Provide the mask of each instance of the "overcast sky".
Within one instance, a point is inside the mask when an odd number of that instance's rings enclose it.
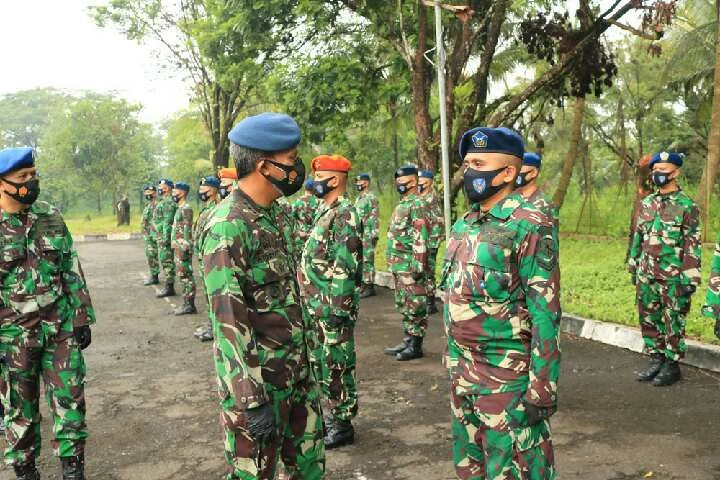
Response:
[[[0,0],[0,94],[38,87],[53,87],[72,91],[87,90],[102,92],[114,91],[124,98],[145,105],[141,116],[144,121],[159,122],[171,113],[187,106],[189,92],[180,78],[169,78],[168,73],[158,73],[158,59],[154,57],[152,48],[129,41],[121,34],[111,28],[100,29],[87,14],[87,6],[103,4],[105,0]]]

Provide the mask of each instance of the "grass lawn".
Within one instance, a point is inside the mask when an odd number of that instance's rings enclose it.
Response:
[[[69,214],[65,216],[65,220],[71,233],[75,235],[122,233],[140,233],[140,213],[132,212],[130,226],[116,226],[116,216],[113,214],[104,214],[100,215],[94,214]]]

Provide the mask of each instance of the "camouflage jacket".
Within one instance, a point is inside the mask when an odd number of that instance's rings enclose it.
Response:
[[[153,217],[155,206],[155,200],[148,202],[143,211],[141,219],[141,229],[142,233],[146,236],[155,235]]]
[[[331,205],[327,206],[323,203],[317,215],[315,224],[306,243],[302,257],[300,275],[300,285],[308,310],[314,318],[327,318],[332,315],[355,321],[359,304],[359,287],[362,276],[362,252],[361,233],[357,211],[346,197],[340,197]]]
[[[294,261],[291,221],[277,202],[267,209],[259,206],[238,188],[216,207],[203,232],[202,246],[205,284],[209,302],[209,316],[213,324],[216,354],[222,359],[223,370],[218,372],[221,395],[232,392],[241,403],[240,407],[254,408],[268,401],[265,382],[277,389],[293,385],[308,376],[307,327],[303,320]]]
[[[177,250],[188,251],[192,252],[193,244],[193,211],[190,205],[187,202],[180,206],[176,209],[172,226],[172,248]]]
[[[712,262],[711,269],[706,296],[705,303],[702,309],[703,315],[717,320],[720,319],[720,235],[719,235],[715,245],[714,255]]]
[[[158,237],[158,242],[164,245],[171,244],[172,240],[172,226],[174,219],[177,205],[173,200],[171,195],[168,195],[159,197],[154,210],[152,223],[154,224]]]
[[[2,256],[0,260],[0,319],[11,317],[18,319],[55,304],[62,321],[72,319],[74,327],[95,324],[95,316],[83,272],[70,234],[59,210],[45,202],[38,201],[23,213],[10,214],[0,210],[0,237]]]
[[[527,202],[553,220],[554,224],[557,226],[559,222],[558,210],[547,198],[543,192],[538,188],[531,196],[526,199]]]
[[[428,249],[437,250],[442,242],[445,232],[445,224],[444,213],[438,197],[434,193],[430,193],[429,195],[423,198],[427,205],[429,214],[430,228],[429,244]]]
[[[387,237],[387,251],[386,256],[389,269],[391,273],[407,273],[415,275],[423,274],[427,265],[430,226],[428,218],[427,208],[424,201],[415,194],[410,194],[401,200],[394,210],[389,227]]]
[[[484,395],[505,392],[525,392],[526,401],[539,406],[551,406],[557,403],[557,385],[560,369],[559,327],[561,318],[558,255],[551,222],[516,193],[502,200],[485,214],[476,205],[454,225],[444,261],[440,285],[445,292],[446,313],[445,320],[448,343],[447,365],[455,379],[453,387],[458,395],[477,394]]]
[[[375,195],[371,191],[367,190],[360,193],[355,202],[355,207],[359,217],[360,224],[362,227],[363,235],[366,239],[370,238],[375,239],[379,237],[379,203]]]
[[[292,215],[295,226],[296,251],[301,255],[306,241],[313,227],[315,217],[318,209],[321,203],[319,199],[313,195],[304,195],[294,201],[292,205]]]
[[[202,261],[201,253],[202,249],[201,241],[203,237],[202,236],[205,226],[211,217],[215,208],[219,204],[216,202],[208,202],[203,206],[198,215],[194,225],[193,232],[194,254],[199,261]]]
[[[630,273],[637,276],[640,281],[656,280],[698,286],[700,282],[701,250],[701,242],[699,224],[699,211],[694,202],[683,191],[679,190],[665,195],[655,193],[648,196],[643,200],[634,235],[628,264]]]

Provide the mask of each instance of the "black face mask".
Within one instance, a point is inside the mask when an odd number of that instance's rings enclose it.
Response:
[[[365,187],[362,185],[356,185],[356,190],[359,192],[361,192],[365,190]]]
[[[280,180],[276,179],[273,176],[262,174],[283,196],[290,196],[299,191],[303,184],[305,179],[305,167],[299,156],[291,167],[274,161],[270,159],[264,159],[285,173],[285,178]]]
[[[503,167],[499,169],[490,171],[481,171],[471,168],[467,168],[464,174],[463,180],[464,184],[464,190],[470,203],[478,203],[493,196],[505,187],[504,183],[498,186],[492,185],[492,181],[508,167]]]
[[[149,201],[152,201],[154,198],[154,196],[152,195],[145,195],[145,199]]]
[[[199,192],[198,195],[200,199],[202,202],[206,202],[210,199],[209,192]]]
[[[179,195],[172,195],[172,198],[175,203],[178,203],[181,199],[182,197]]]
[[[401,195],[405,195],[410,189],[410,182],[406,182],[408,183],[401,184],[397,184],[396,187],[397,190]]]
[[[231,191],[230,191],[228,186],[221,186],[218,190],[218,194],[221,199],[225,199],[226,198],[230,195]]]
[[[659,187],[663,187],[670,183],[673,179],[670,179],[670,173],[664,172],[652,172],[652,180],[655,185]]]
[[[523,173],[519,173],[517,178],[516,179],[515,183],[516,187],[523,187],[527,185],[535,179],[529,179],[528,181],[527,176],[530,172],[527,172]]]
[[[22,183],[16,183],[6,179],[4,181],[16,188],[16,193],[11,193],[6,191],[4,192],[12,198],[25,205],[32,205],[37,199],[40,193],[40,180],[36,178]]]
[[[328,193],[337,187],[330,187],[329,184],[330,180],[337,177],[331,177],[324,180],[314,180],[312,184],[312,192],[316,197],[320,198],[324,198]]]

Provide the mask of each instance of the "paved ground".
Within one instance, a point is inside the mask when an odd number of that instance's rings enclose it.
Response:
[[[91,433],[88,456],[88,478],[110,480],[220,479],[224,468],[210,345],[197,342],[191,334],[204,320],[203,315],[179,318],[167,315],[172,306],[155,298],[153,289],[139,285],[145,268],[141,242],[82,243],[79,248],[99,318],[91,348],[87,351],[89,420]],[[675,388],[659,389],[633,381],[633,372],[642,362],[640,355],[565,336],[560,410],[553,423],[561,479],[606,480],[642,479],[720,479],[720,376],[686,368],[686,380]],[[442,338],[440,317],[432,317],[425,359],[403,365],[380,353],[383,347],[399,340],[400,328],[388,291],[363,303],[358,333],[361,414],[357,422],[358,444],[328,454],[328,478],[333,480],[452,479],[447,380],[441,365]],[[49,429],[44,425],[45,443],[40,465],[46,478],[55,478],[58,464],[47,449]],[[0,467],[0,480],[13,478],[9,471]]]

